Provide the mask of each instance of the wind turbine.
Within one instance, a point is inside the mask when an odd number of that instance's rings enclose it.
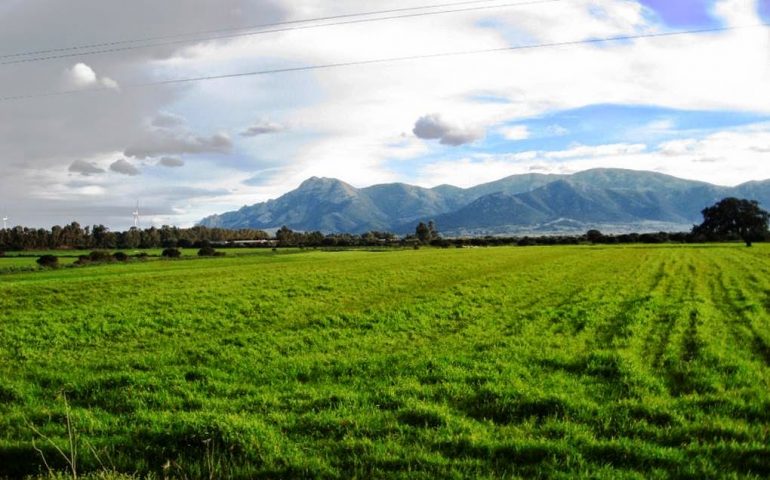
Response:
[[[139,203],[137,200],[136,208],[134,212],[132,213],[133,215],[134,226],[135,228],[139,228],[140,218]]]

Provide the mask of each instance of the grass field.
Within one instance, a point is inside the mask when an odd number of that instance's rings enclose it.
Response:
[[[58,257],[59,266],[67,266],[76,262],[81,255],[87,256],[93,250],[41,250],[39,251],[19,251],[5,252],[0,258],[0,274],[18,272],[26,272],[40,269],[36,262],[41,255],[53,255]],[[230,256],[261,255],[268,255],[272,253],[270,249],[260,248],[230,248],[218,250]],[[149,256],[145,261],[158,259],[161,255],[163,248],[151,249],[107,250],[111,253],[121,251],[131,256],[143,253]],[[198,249],[194,248],[179,249],[182,258],[197,258]]]
[[[53,441],[69,456],[73,444],[80,473],[107,469],[145,476],[192,478],[768,478],[770,468],[770,247],[713,246],[493,248],[375,252],[313,252],[253,255],[186,261],[161,261],[0,275],[0,478],[47,472],[41,458],[62,472],[66,466]],[[75,429],[74,441],[68,441],[68,423]]]

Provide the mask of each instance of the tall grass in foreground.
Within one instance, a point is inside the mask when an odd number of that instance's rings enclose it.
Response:
[[[77,447],[77,478],[114,478],[118,471],[136,478],[767,478],[770,472],[770,250],[765,245],[749,249],[732,246],[622,248],[576,247],[309,253],[169,262],[155,262],[0,275],[0,476],[49,475],[42,458],[56,474],[73,476],[66,459],[71,444]]]

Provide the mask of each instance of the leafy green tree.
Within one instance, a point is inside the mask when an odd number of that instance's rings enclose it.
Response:
[[[420,243],[425,244],[430,244],[434,240],[440,239],[440,236],[433,221],[429,221],[427,225],[423,222],[420,222],[416,228],[415,235]]]
[[[763,239],[767,233],[770,214],[764,210],[760,208],[757,201],[730,197],[722,200],[716,204],[703,210],[704,223],[693,228],[693,235],[704,235],[712,238],[736,235],[744,241],[747,247],[752,246],[752,242]]]
[[[276,239],[279,245],[284,247],[289,246],[294,246],[296,243],[296,236],[294,232],[286,226],[284,224],[276,233]]]
[[[599,230],[593,229],[592,230],[588,230],[586,233],[586,239],[590,242],[594,244],[595,244],[601,241],[604,237],[604,236]]]
[[[420,243],[427,244],[431,241],[432,237],[431,231],[428,225],[427,226],[424,222],[420,222],[416,227],[415,234]]]

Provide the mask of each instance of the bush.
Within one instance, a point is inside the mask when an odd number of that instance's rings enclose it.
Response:
[[[113,256],[114,260],[121,262],[125,262],[129,259],[128,255],[123,252],[115,252]]]
[[[113,260],[113,256],[111,253],[104,251],[92,251],[88,256],[91,262],[100,263],[106,262],[110,262]]]
[[[208,257],[215,256],[217,252],[216,252],[214,248],[209,245],[206,245],[199,249],[198,254],[198,256],[204,257]]]
[[[40,257],[36,261],[41,267],[48,268],[56,268],[58,265],[58,257],[51,255],[44,255]]]
[[[167,258],[177,258],[181,257],[181,253],[178,249],[174,248],[167,248],[162,251],[162,257]]]

